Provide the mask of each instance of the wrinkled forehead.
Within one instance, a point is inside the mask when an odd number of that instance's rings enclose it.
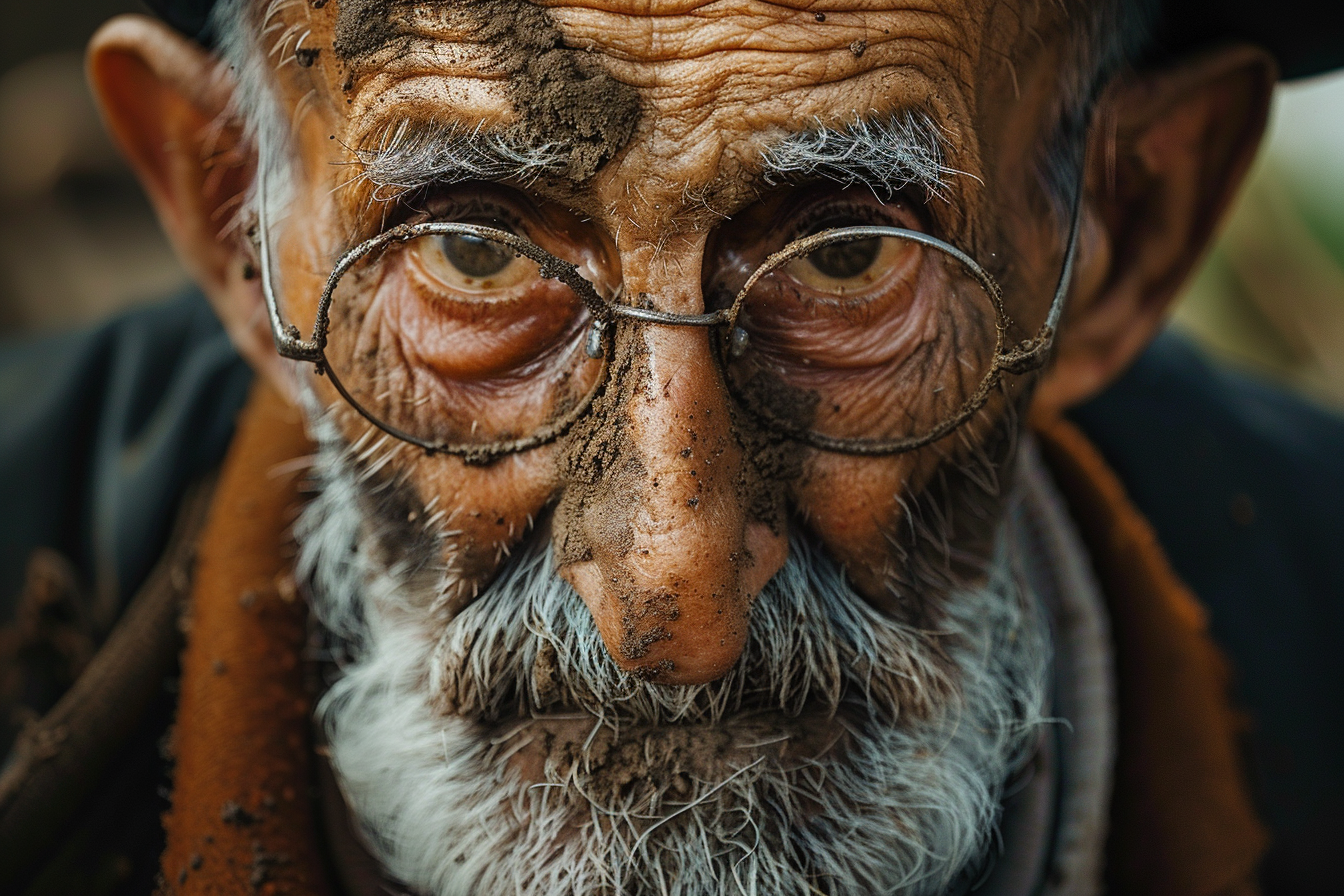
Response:
[[[914,110],[932,123],[950,168],[976,175],[980,168],[975,130],[984,84],[1013,77],[1010,49],[1031,26],[1017,7],[987,0],[843,0],[809,4],[752,0],[604,0],[600,2],[535,4],[521,0],[402,2],[395,0],[343,0],[339,3],[279,5],[267,33],[300,37],[275,55],[294,54],[299,64],[290,72],[318,80],[335,136],[344,147],[374,147],[405,122],[430,122],[468,134],[504,134],[510,146],[558,155],[557,179],[598,204],[616,202],[635,188],[650,204],[712,206],[721,214],[744,202],[760,175],[762,153],[789,134],[886,118]]]

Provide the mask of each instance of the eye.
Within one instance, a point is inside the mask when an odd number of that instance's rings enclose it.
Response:
[[[856,235],[851,238],[829,241],[785,265],[781,272],[816,298],[853,296],[874,289],[896,272],[908,267],[911,245],[903,241],[880,236]],[[903,229],[923,229],[915,210],[903,201],[881,202],[872,197],[848,192],[800,207],[792,216],[795,223],[792,230],[802,238],[840,229],[873,225]]]
[[[880,239],[875,237],[846,243],[834,244],[822,247],[806,256],[803,260],[822,276],[836,280],[849,280],[859,277],[872,268],[880,253]]]
[[[807,255],[790,262],[785,268],[787,275],[813,292],[834,297],[839,297],[863,292],[908,267],[909,255],[916,247],[903,241],[885,237],[867,237],[822,246]]]
[[[463,275],[468,278],[487,278],[501,273],[513,259],[514,254],[502,245],[468,234],[450,234],[440,237],[442,251],[447,261]]]
[[[425,273],[444,287],[455,292],[480,294],[512,289],[537,278],[538,274],[535,263],[518,255],[511,247],[480,236],[466,233],[451,233],[415,240],[407,246],[416,257]]]

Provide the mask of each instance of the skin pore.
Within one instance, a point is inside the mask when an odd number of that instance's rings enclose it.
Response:
[[[303,109],[295,135],[301,179],[287,221],[313,222],[304,228],[279,226],[278,255],[289,319],[308,322],[334,252],[379,228],[389,210],[351,170],[350,148],[374,146],[394,123],[411,118],[498,130],[535,143],[558,121],[553,104],[523,97],[536,82],[515,60],[538,43],[479,28],[483,17],[551,30],[564,42],[550,71],[597,86],[565,113],[604,123],[576,139],[574,162],[526,187],[531,199],[561,207],[581,221],[588,238],[610,244],[626,294],[659,309],[692,314],[705,308],[700,275],[708,237],[740,232],[752,206],[790,188],[767,189],[760,179],[760,155],[769,140],[819,124],[835,127],[915,109],[929,115],[943,137],[947,167],[964,173],[923,209],[936,233],[1001,268],[1015,320],[1039,321],[1060,256],[1057,226],[1036,221],[1031,245],[1007,246],[993,224],[1000,209],[1028,221],[1040,186],[1002,174],[1028,161],[1050,114],[1051,52],[1024,59],[1018,45],[1050,31],[1051,22],[1011,20],[977,4],[896,5],[883,9],[830,7],[823,13],[758,2],[652,10],[622,5],[546,8],[506,3],[473,5],[330,4],[321,10],[284,6],[276,15],[309,31],[304,47],[338,47],[306,65],[280,65],[279,83],[286,106]],[[481,467],[392,447],[414,503],[449,511],[457,533],[443,550],[462,583],[459,607],[547,512],[563,575],[583,595],[617,663],[669,684],[707,681],[724,673],[740,652],[752,599],[784,560],[788,533],[782,507],[791,506],[873,602],[893,610],[891,542],[902,518],[895,495],[918,493],[943,460],[941,450],[887,458],[859,458],[786,448],[789,481],[761,466],[760,441],[732,412],[704,329],[623,325],[617,328],[613,386],[569,439]],[[356,42],[350,16],[393,16],[396,28],[367,28]],[[1007,59],[1014,59],[1021,99],[1001,96]],[[364,426],[350,413],[346,437],[355,442]],[[598,473],[591,458],[611,454]],[[336,397],[316,379],[323,400]],[[996,427],[982,423],[972,441]],[[591,159],[612,158],[595,172]]]

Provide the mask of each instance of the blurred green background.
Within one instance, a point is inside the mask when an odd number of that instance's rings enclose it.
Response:
[[[140,191],[103,132],[83,80],[81,48],[101,21],[119,12],[143,9],[131,0],[70,0],[60,4],[8,4],[0,34],[0,335],[66,326],[165,295],[186,283],[186,277],[167,246]],[[1175,309],[1171,325],[1187,331],[1216,356],[1283,382],[1330,406],[1344,410],[1344,74],[1280,86],[1273,111],[1269,137],[1217,245]]]
[[[1193,334],[1213,352],[1234,363],[1254,368],[1338,409],[1344,409],[1344,75],[1332,75],[1279,86],[1267,139],[1219,240],[1174,312],[1172,324]]]

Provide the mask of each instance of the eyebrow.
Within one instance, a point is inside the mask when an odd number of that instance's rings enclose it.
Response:
[[[354,149],[362,170],[356,179],[372,187],[378,199],[390,199],[434,184],[449,185],[471,180],[514,180],[526,184],[545,174],[563,170],[570,159],[567,147],[557,141],[529,147],[505,134],[478,127],[468,128],[454,122],[403,120],[383,131],[371,147]]]
[[[762,178],[769,186],[820,178],[846,186],[864,185],[880,198],[888,199],[911,187],[917,187],[934,196],[941,195],[948,184],[948,177],[959,172],[945,164],[946,151],[941,130],[931,118],[919,111],[906,110],[878,119],[859,119],[842,127],[834,128],[821,125],[791,134],[767,147],[762,154]]]

